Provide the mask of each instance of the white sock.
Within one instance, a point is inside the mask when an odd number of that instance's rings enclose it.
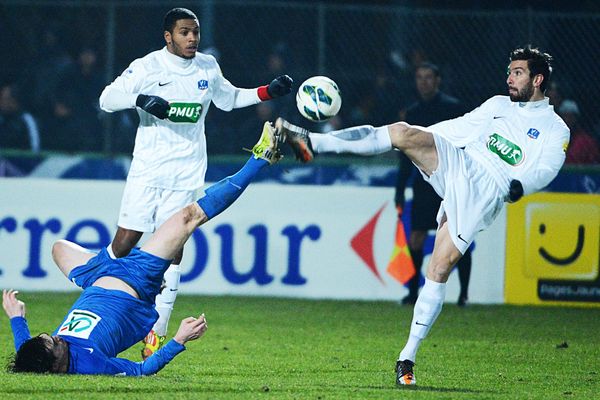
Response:
[[[417,351],[422,341],[427,335],[442,309],[446,291],[446,283],[439,283],[425,278],[425,283],[419,295],[415,306],[408,340],[405,346],[399,355],[399,360],[406,360],[415,361]]]
[[[112,241],[107,247],[107,251],[111,259],[117,259],[117,258],[114,253],[112,247]]]
[[[384,153],[392,149],[392,145],[387,126],[375,128],[369,125],[365,125],[334,131],[324,134],[310,133],[309,135],[313,150],[317,153],[324,153],[328,152],[339,153],[349,153],[363,155],[372,155]]]
[[[179,265],[172,264],[164,274],[165,286],[160,294],[156,296],[155,302],[157,311],[159,315],[159,317],[154,326],[153,329],[158,336],[166,336],[169,321],[173,308],[173,306],[177,296],[181,272]]]

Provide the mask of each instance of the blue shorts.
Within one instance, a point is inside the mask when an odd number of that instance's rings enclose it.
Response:
[[[154,304],[156,295],[159,294],[163,279],[163,275],[169,266],[171,261],[163,259],[143,251],[138,248],[134,248],[127,257],[112,259],[109,255],[105,247],[96,256],[92,258],[84,265],[78,266],[71,271],[68,278],[78,286],[84,289],[93,285],[96,280],[102,277],[108,276],[117,278],[122,280],[130,286],[138,293],[140,300]]]

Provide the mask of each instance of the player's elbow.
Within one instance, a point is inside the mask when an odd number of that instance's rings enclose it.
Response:
[[[99,105],[100,109],[106,112],[112,113],[115,110],[110,109],[108,105],[106,100],[107,96],[107,92],[109,89],[108,87],[104,89],[100,96],[99,101]]]

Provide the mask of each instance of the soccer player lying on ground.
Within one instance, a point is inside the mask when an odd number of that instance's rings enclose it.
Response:
[[[276,122],[276,131],[289,143],[299,159],[304,162],[311,161],[315,153],[331,152],[370,155],[382,153],[394,148],[405,153],[443,200],[438,211],[437,219],[438,225],[433,251],[427,270],[425,284],[416,302],[408,340],[396,363],[396,381],[398,385],[416,384],[413,368],[418,348],[441,311],[445,295],[448,277],[453,267],[469,247],[477,232],[487,228],[494,220],[506,201],[517,201],[522,195],[539,191],[552,181],[563,164],[569,140],[569,128],[555,112],[544,94],[551,72],[551,56],[529,46],[511,51],[507,82],[509,96],[495,96],[464,116],[438,123],[426,128],[399,122],[382,127],[360,126],[323,134],[315,134],[279,118]]]
[[[271,124],[267,122],[249,160],[240,171],[208,188],[205,196],[171,216],[149,239],[140,249],[135,249],[125,258],[112,259],[105,248],[96,255],[73,243],[63,240],[56,241],[52,249],[53,259],[62,272],[77,285],[83,288],[83,292],[52,336],[44,333],[31,338],[25,317],[25,304],[16,298],[17,291],[3,290],[3,306],[12,326],[16,354],[8,369],[16,372],[126,375],[147,375],[156,373],[182,351],[186,342],[200,338],[208,328],[204,315],[184,319],[173,339],[143,362],[135,362],[115,357],[120,353],[143,339],[158,317],[153,301],[159,292],[164,274],[171,261],[197,227],[210,220],[231,205],[241,194],[262,168],[279,160],[278,139]]]

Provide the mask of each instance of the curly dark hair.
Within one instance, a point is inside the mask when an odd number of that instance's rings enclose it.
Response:
[[[45,373],[49,373],[54,372],[53,367],[57,360],[56,356],[53,353],[47,346],[47,341],[40,336],[36,336],[24,342],[14,356],[9,362],[7,366],[7,371],[17,373],[22,372]]]
[[[190,10],[185,8],[174,8],[167,12],[164,18],[164,31],[168,31],[172,34],[177,21],[183,19],[191,19],[198,20],[197,16]]]
[[[527,61],[528,67],[530,71],[530,77],[532,78],[536,75],[541,74],[544,78],[540,86],[540,91],[545,92],[547,86],[552,72],[552,67],[551,62],[553,61],[553,57],[548,53],[542,52],[537,48],[533,48],[531,44],[514,50],[510,53],[510,61],[523,60]]]

